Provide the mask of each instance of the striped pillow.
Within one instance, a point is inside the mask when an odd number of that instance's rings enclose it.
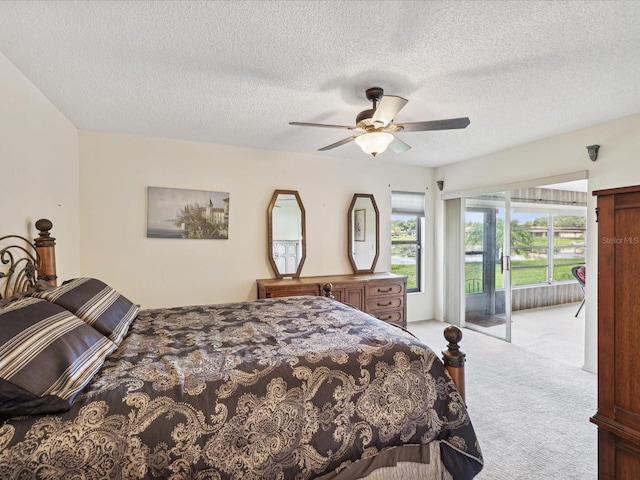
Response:
[[[99,280],[91,278],[82,277],[65,282],[62,286],[32,295],[57,304],[71,312],[107,337],[118,346],[126,334],[132,321],[136,318],[139,308],[115,290]]]
[[[88,384],[100,368],[108,355],[116,349],[116,345],[70,312],[55,304],[36,298],[25,298],[17,301],[0,310],[0,413],[13,415],[49,413],[68,410],[84,387]]]

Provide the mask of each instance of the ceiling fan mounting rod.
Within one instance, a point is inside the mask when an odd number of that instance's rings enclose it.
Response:
[[[373,108],[374,112],[377,107],[377,103],[379,102],[383,95],[384,91],[382,88],[378,87],[372,87],[366,90],[366,95],[367,99],[373,102]]]
[[[356,118],[356,123],[357,127],[361,128],[366,130],[366,127],[371,124],[371,119],[376,111],[378,102],[382,99],[383,95],[383,89],[379,87],[373,87],[366,90],[366,96],[369,101],[373,102],[373,108],[365,110],[359,113]]]

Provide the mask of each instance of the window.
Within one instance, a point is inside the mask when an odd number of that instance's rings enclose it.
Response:
[[[424,210],[424,194],[408,192],[392,192],[391,242],[391,272],[407,276],[407,292],[416,292],[421,290],[421,247]]]
[[[586,245],[585,241],[586,225],[586,217],[580,216],[557,215],[553,217],[553,266],[552,281],[573,280],[574,277],[571,272],[571,268],[576,265],[584,265]]]
[[[511,236],[512,250],[512,285],[527,285],[572,280],[571,268],[576,265],[583,265],[585,261],[585,231],[586,217],[582,215],[564,215],[540,211],[540,213],[514,214],[512,218]]]

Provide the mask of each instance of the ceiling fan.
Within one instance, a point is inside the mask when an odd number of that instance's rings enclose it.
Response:
[[[379,87],[373,87],[366,90],[366,98],[373,102],[373,108],[361,112],[357,115],[355,126],[351,126],[297,122],[289,122],[290,125],[345,129],[357,131],[359,133],[319,149],[320,152],[332,149],[354,140],[364,152],[374,156],[385,151],[389,147],[393,152],[400,153],[408,150],[412,147],[392,134],[396,132],[408,132],[455,129],[466,128],[471,121],[467,117],[430,121],[403,123],[392,123],[395,116],[405,105],[409,101],[401,97],[390,95],[383,95],[383,89]]]

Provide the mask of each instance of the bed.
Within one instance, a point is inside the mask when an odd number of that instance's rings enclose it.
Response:
[[[28,246],[11,255],[8,244],[23,237],[0,237],[0,259],[8,268],[0,313],[0,479],[158,479],[391,479],[396,478],[471,479],[483,468],[482,454],[463,399],[439,357],[407,331],[325,297],[291,297],[232,303],[143,310],[100,279],[81,277],[56,285],[54,244],[49,234],[51,223],[38,222],[40,233],[32,252]]]

